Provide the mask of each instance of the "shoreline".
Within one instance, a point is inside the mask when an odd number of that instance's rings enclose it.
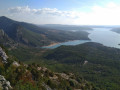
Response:
[[[42,47],[50,47],[61,43],[65,43],[63,42],[57,42],[55,43],[51,43],[50,45],[44,46]],[[64,41],[66,42],[75,41],[77,40],[67,40],[69,41]],[[89,39],[90,41],[92,40],[90,39]]]
[[[56,43],[51,43],[50,45],[44,46],[42,47],[49,47],[59,44],[60,42]]]

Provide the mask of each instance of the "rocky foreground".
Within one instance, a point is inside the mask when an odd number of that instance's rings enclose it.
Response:
[[[9,81],[6,80],[4,76],[0,75],[0,89],[4,90],[2,89],[7,90],[12,89],[12,88]],[[7,61],[8,57],[1,47],[0,48],[0,55],[2,59],[2,63],[7,64],[5,63],[9,63]]]
[[[7,90],[12,89],[12,88],[9,81],[6,80],[4,76],[0,75],[0,89],[5,90]]]
[[[57,73],[53,72],[50,70],[37,64],[33,63],[28,65],[23,63],[19,61],[14,57],[6,54],[7,53],[3,51],[5,50],[0,47],[0,80],[0,89],[5,90],[12,90],[10,89],[17,90],[68,90],[87,89],[91,90],[95,88],[95,87],[82,78],[74,75],[73,73]]]

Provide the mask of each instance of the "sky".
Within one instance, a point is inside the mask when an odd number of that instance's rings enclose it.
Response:
[[[27,22],[37,24],[59,24],[78,25],[120,25],[120,0],[0,0],[0,16],[5,16],[12,19],[19,21]]]

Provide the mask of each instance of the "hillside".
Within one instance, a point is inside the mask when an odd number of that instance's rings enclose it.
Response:
[[[120,80],[119,82],[120,76],[119,78],[120,72],[120,49],[112,48],[101,45],[103,44],[89,42],[84,44],[73,46],[62,46],[55,49],[45,49],[44,52],[41,52],[41,50],[32,48],[31,49],[27,48],[27,49],[20,47],[22,48],[17,48],[11,51],[11,49],[9,52],[10,54],[15,56],[24,62],[29,64],[34,62],[40,64],[41,66],[45,66],[53,71],[61,73],[62,72],[71,72],[75,74],[79,75],[83,77],[88,81],[93,83],[96,86],[102,90],[119,90],[120,88],[119,83],[120,85]],[[33,55],[35,56],[32,56]]]
[[[119,84],[120,84],[119,78],[120,72],[120,49],[117,49],[104,46],[100,44],[96,43],[88,42],[90,43],[87,43],[75,46],[62,46],[45,53],[44,56],[44,60],[45,58],[47,63],[48,61],[48,67],[49,67],[56,71],[72,71],[72,72],[81,74],[85,79],[91,82],[92,82],[98,87],[102,90],[119,90],[120,88]]]
[[[0,47],[0,90],[2,89],[3,90],[36,90],[69,90],[82,89],[87,90],[85,89],[92,90],[96,89],[93,85],[85,80],[81,77],[80,76],[76,76],[72,73],[61,73],[53,72],[50,70],[44,67],[42,67],[38,64],[34,63],[28,65],[23,63],[19,61],[13,56],[6,54],[6,49]]]
[[[1,18],[0,16],[0,29],[2,29],[6,34],[9,38],[9,39],[13,39],[11,40],[18,45],[19,44],[25,45],[29,46],[38,47],[51,44],[57,42],[62,42],[70,40],[78,40],[82,39],[84,40],[89,39],[88,37],[88,33],[84,31],[75,32],[65,31],[62,30],[62,31],[57,30],[43,27],[39,27],[36,25],[28,23],[15,21],[6,17],[2,16]]]
[[[39,27],[44,27],[58,30],[62,30],[66,31],[75,30],[81,31],[82,30],[83,31],[88,30],[92,30],[91,26],[89,26],[85,25],[87,26],[83,25],[84,26],[80,25],[82,26],[76,25],[69,25],[55,24],[48,24],[44,25],[39,25]]]
[[[9,37],[1,28],[0,30],[0,44],[6,45],[9,46],[10,44],[14,44],[14,41],[11,39]]]
[[[119,33],[120,33],[120,28],[113,28],[112,31]]]

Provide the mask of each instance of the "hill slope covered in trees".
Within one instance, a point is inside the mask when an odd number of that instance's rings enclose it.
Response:
[[[38,47],[51,44],[52,43],[58,42],[62,42],[70,40],[77,40],[81,39],[85,40],[88,39],[86,40],[90,39],[88,37],[88,33],[84,31],[74,32],[57,30],[43,27],[40,27],[36,25],[28,23],[15,21],[6,17],[2,16],[1,18],[0,16],[0,29],[2,29],[7,36],[13,41],[15,42],[13,43],[21,44],[29,46]]]
[[[78,73],[83,76],[83,77],[89,81],[94,83],[95,85],[103,90],[119,90],[120,88],[119,83],[120,85],[120,80],[119,82],[120,76],[119,78],[120,72],[120,49],[110,48],[112,47],[107,47],[97,43],[88,42],[88,43],[83,44],[75,46],[62,46],[55,49],[51,50],[48,52],[44,54],[44,58],[45,58],[47,62],[49,62],[48,66],[55,70],[57,69],[57,71],[73,71],[74,73]],[[52,66],[49,66],[50,65]]]
[[[28,65],[23,63],[19,61],[13,56],[6,54],[5,50],[6,51],[8,51],[4,48],[1,48],[0,46],[0,89],[7,90],[12,90],[10,89],[17,90],[54,90],[52,89],[61,90],[66,90],[81,89],[85,89],[94,90],[95,88],[92,84],[83,79],[82,77],[76,76],[72,73],[61,73],[53,72],[50,70],[44,67],[42,67],[38,64],[34,63]],[[3,82],[4,80],[4,84]],[[7,80],[9,81],[6,81]]]

